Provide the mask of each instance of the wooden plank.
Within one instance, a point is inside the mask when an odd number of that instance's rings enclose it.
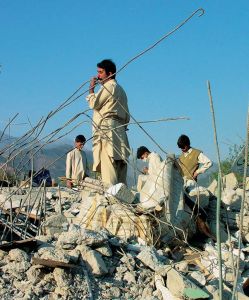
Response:
[[[60,267],[69,268],[78,268],[78,265],[75,265],[58,261],[53,260],[49,259],[44,259],[33,257],[32,258],[31,262],[33,266],[34,265],[40,265],[52,268]]]
[[[29,217],[27,218],[31,218],[30,219],[39,221],[40,220],[40,216],[37,215],[32,213],[28,213],[24,211],[23,212],[20,208],[16,208],[15,211],[16,214],[21,214],[27,216]]]
[[[15,248],[23,248],[27,247],[31,249],[35,247],[37,244],[37,240],[33,238],[28,238],[28,239],[16,241],[11,242],[0,245],[0,249],[2,250],[6,250],[8,251]]]

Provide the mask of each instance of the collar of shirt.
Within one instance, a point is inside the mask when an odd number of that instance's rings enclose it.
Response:
[[[147,158],[148,160],[149,161],[151,157],[151,154],[153,153],[149,153]]]
[[[111,78],[111,79],[108,80],[103,84],[100,83],[100,84],[103,89],[103,86],[107,86],[105,85],[116,83],[116,80]]]
[[[187,152],[183,153],[184,157],[186,157],[192,152],[192,148],[190,148]]]

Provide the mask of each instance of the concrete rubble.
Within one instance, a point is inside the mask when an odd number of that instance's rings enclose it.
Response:
[[[95,190],[94,183],[89,181],[78,191],[65,188],[32,189],[32,194],[28,193],[27,189],[3,188],[0,195],[0,221],[3,229],[0,231],[3,241],[0,245],[0,299],[146,299],[162,300],[197,299],[219,299],[219,277],[217,244],[215,240],[201,234],[191,213],[184,203],[181,178],[169,159],[163,166],[155,184],[147,180],[139,193],[121,185],[112,187],[103,191],[104,187]],[[242,237],[242,252],[238,251],[238,232],[240,221],[240,210],[243,192],[233,173],[224,177],[224,188],[222,194],[221,222],[223,283],[224,287],[224,299],[231,299],[237,261],[239,256],[239,265],[237,299],[249,299],[249,225],[249,189],[246,193]],[[208,188],[191,191],[191,199],[196,199],[208,215],[207,224],[212,234],[216,237],[216,223],[215,219],[217,188],[215,180]],[[8,243],[10,235],[10,227],[7,227],[11,210],[14,216],[11,228],[16,228],[12,236],[16,240],[21,239],[22,243]],[[24,229],[20,231],[19,224]]]

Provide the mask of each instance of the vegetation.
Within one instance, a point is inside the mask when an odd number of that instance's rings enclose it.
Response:
[[[244,146],[243,144],[239,145],[235,144],[229,147],[229,153],[227,157],[222,161],[221,162],[221,168],[222,174],[223,176],[228,174],[232,172],[232,166],[235,160],[238,156],[242,150]],[[236,176],[239,183],[240,184],[242,184],[243,180],[243,175],[238,173],[235,173]],[[212,173],[210,177],[211,177],[212,181],[214,179],[218,180],[218,169],[216,172]]]

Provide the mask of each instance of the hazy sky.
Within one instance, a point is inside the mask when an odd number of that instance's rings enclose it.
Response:
[[[146,131],[168,152],[179,153],[176,143],[178,136],[183,133],[189,135],[194,146],[202,150],[213,159],[216,160],[211,114],[207,89],[207,79],[211,82],[218,136],[222,157],[227,156],[229,144],[240,144],[246,133],[246,119],[249,96],[249,1],[218,0],[214,1],[167,0],[125,0],[88,1],[78,0],[0,0],[0,62],[1,66],[0,81],[0,130],[19,111],[18,117],[11,128],[11,135],[21,135],[37,123],[41,117],[56,109],[86,81],[96,73],[96,63],[105,58],[112,58],[119,68],[175,27],[201,6],[206,12],[202,17],[195,16],[179,30],[150,51],[127,66],[117,77],[118,82],[123,86],[127,93],[131,115],[138,121],[154,120],[163,118],[190,117],[189,121],[184,120],[143,125]],[[43,131],[44,135],[60,127],[77,114],[88,109],[85,98],[86,93],[48,120]],[[129,138],[133,149],[145,144],[152,150],[158,151],[157,147],[136,125],[129,125]],[[87,137],[91,137],[91,125],[86,117],[80,116],[68,127],[66,131],[83,121],[84,123],[69,134],[68,138],[73,139],[75,135],[82,133]],[[88,87],[87,83],[77,95],[86,92]]]

